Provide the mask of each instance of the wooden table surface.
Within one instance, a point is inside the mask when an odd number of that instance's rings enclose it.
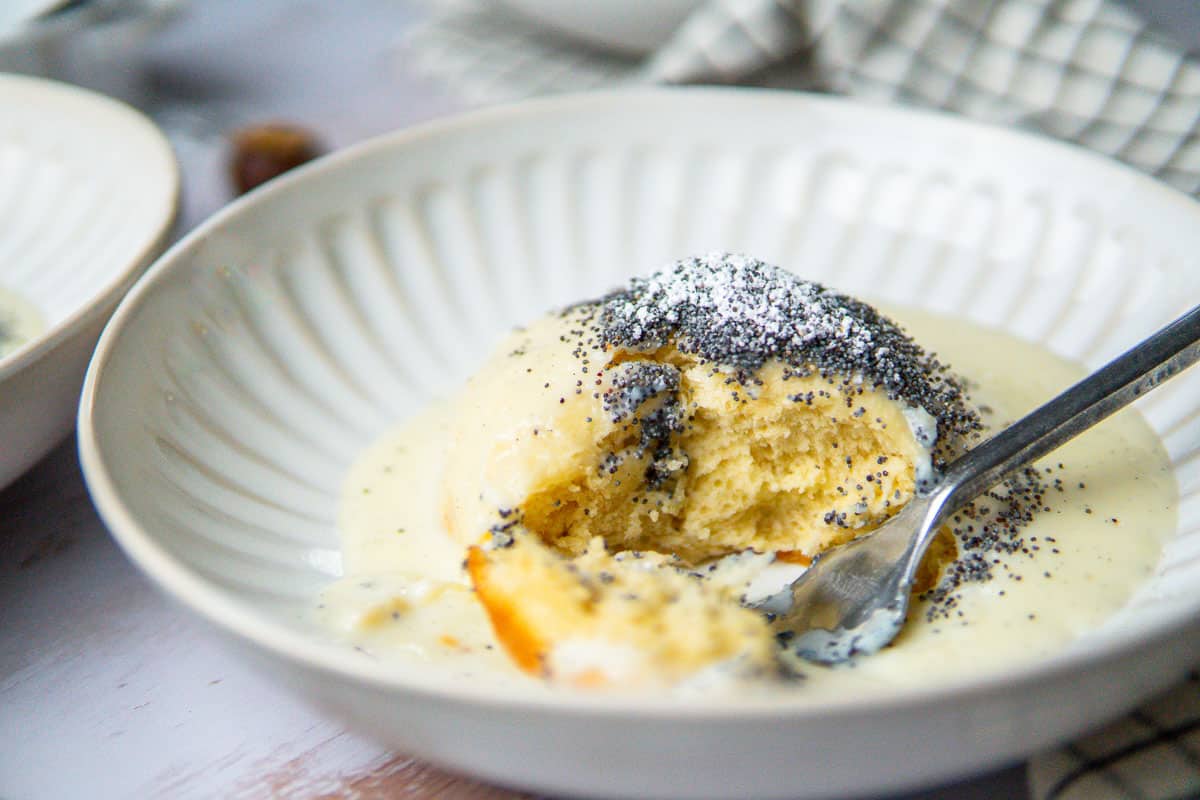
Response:
[[[229,655],[203,624],[162,596],[130,565],[105,532],[87,497],[71,440],[0,495],[0,742],[0,798],[22,798],[514,798],[520,793],[491,788],[394,754],[326,719]],[[194,0],[187,13],[129,63],[141,71],[132,100],[160,121],[176,145],[184,174],[184,200],[177,236],[195,225],[230,199],[223,172],[223,133],[234,125],[279,118],[308,125],[335,148],[456,109],[448,93],[410,73],[393,42],[419,11],[397,0],[358,0],[354,3]],[[1027,796],[1020,766],[906,798],[1019,798]]]

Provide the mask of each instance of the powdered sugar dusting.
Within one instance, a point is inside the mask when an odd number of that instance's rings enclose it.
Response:
[[[682,348],[723,364],[754,368],[770,358],[806,351],[831,350],[856,359],[868,359],[877,348],[876,320],[863,317],[861,304],[783,270],[744,255],[715,252],[703,256],[681,260],[648,277],[634,279],[627,290],[610,296],[605,304],[603,322],[610,340],[631,347],[661,346],[673,333]]]
[[[822,375],[884,388],[891,397],[927,412],[938,421],[938,437],[944,444],[980,429],[977,415],[965,405],[961,386],[934,357],[926,353],[894,323],[868,305],[747,255],[716,252],[680,260],[645,278],[633,278],[627,286],[598,301],[598,336],[601,346],[651,351],[670,343],[683,352],[735,371],[741,381],[754,381],[753,372],[769,360],[780,360],[798,375],[818,370]]]

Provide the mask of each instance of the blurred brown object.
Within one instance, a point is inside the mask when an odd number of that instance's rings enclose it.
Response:
[[[324,148],[312,132],[300,127],[284,123],[265,123],[244,128],[234,132],[231,138],[233,147],[230,164],[230,178],[238,194],[242,194],[279,175],[319,156]]]

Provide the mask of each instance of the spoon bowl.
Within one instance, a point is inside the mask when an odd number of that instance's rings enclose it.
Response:
[[[917,497],[871,534],[824,553],[792,584],[761,602],[757,607],[773,616],[772,627],[783,646],[781,653],[789,666],[796,667],[795,658],[829,664],[844,661],[856,654],[874,652],[896,637],[907,613],[913,576],[920,560],[931,512],[936,514],[929,497]]]

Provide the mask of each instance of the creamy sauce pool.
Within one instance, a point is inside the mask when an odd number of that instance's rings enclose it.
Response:
[[[0,288],[0,359],[37,336],[44,330],[45,324],[41,313],[30,303],[15,293]]]
[[[803,682],[726,688],[731,690],[800,692],[826,698],[831,692],[864,692],[937,685],[948,680],[999,671],[1051,655],[1111,616],[1154,571],[1164,542],[1176,530],[1176,484],[1166,454],[1152,430],[1136,412],[1128,409],[1062,448],[1039,464],[1051,484],[1057,478],[1063,488],[1047,490],[1044,509],[1023,532],[1025,551],[988,554],[995,562],[991,580],[961,585],[949,613],[929,614],[929,603],[915,603],[907,625],[891,647],[837,668],[810,666]],[[430,666],[478,682],[550,690],[516,669],[500,648],[462,570],[464,548],[446,536],[438,516],[439,480],[454,406],[442,402],[399,427],[363,454],[344,482],[340,516],[346,577],[325,591],[317,608],[321,623],[371,656]],[[935,352],[970,382],[974,401],[990,410],[985,417],[991,428],[1003,427],[1083,376],[1081,368],[1021,340],[961,321],[918,312],[889,310],[925,348]]]

